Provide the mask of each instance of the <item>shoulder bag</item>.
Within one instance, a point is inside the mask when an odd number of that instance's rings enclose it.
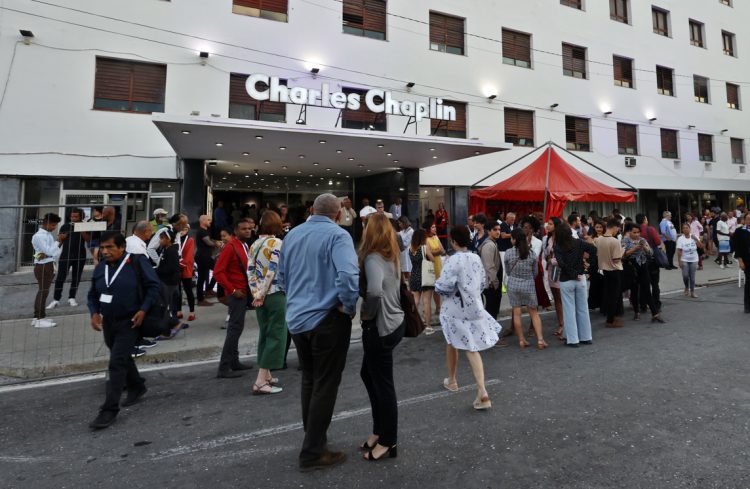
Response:
[[[426,246],[422,246],[422,252],[423,254],[421,266],[421,287],[434,287],[436,282],[435,267],[434,263],[427,258]]]
[[[170,316],[169,309],[165,304],[160,293],[149,309],[146,313],[139,330],[140,337],[153,338],[163,335],[169,335],[170,331]],[[143,278],[141,266],[137,257],[141,255],[132,255],[131,263],[133,267],[136,277],[136,291],[139,302],[142,303],[144,297],[143,286]]]

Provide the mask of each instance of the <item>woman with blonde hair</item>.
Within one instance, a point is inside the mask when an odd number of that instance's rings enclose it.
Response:
[[[373,421],[372,433],[360,448],[365,451],[364,460],[372,461],[396,457],[398,413],[393,373],[393,350],[403,338],[405,328],[404,315],[400,302],[400,283],[401,279],[400,252],[394,229],[389,219],[384,214],[373,214],[369,217],[359,249],[360,276],[367,285],[360,285],[360,294],[363,298],[360,314],[362,329],[363,361],[360,374],[370,399]]]
[[[434,284],[429,286],[422,283],[422,267],[424,262],[434,262],[435,259],[432,254],[430,247],[426,245],[427,235],[425,229],[418,229],[414,231],[409,249],[409,255],[412,266],[409,285],[418,310],[422,303],[423,311],[423,317],[426,327],[425,332],[426,336],[432,334],[436,331],[431,327],[431,305],[434,288]]]

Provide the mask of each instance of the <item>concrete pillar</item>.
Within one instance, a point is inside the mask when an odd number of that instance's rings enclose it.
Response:
[[[405,195],[401,197],[403,198],[402,208],[403,214],[409,217],[412,222],[413,227],[416,229],[418,223],[417,223],[420,213],[420,190],[419,169],[404,169],[403,172],[404,176],[405,190]]]
[[[192,228],[196,228],[199,216],[205,213],[206,209],[206,164],[204,160],[188,159],[181,161],[181,168],[183,178],[179,211],[187,215]]]
[[[18,178],[4,177],[0,177],[0,274],[9,274],[17,271],[18,244],[21,209],[17,208],[3,208],[2,205],[17,205],[21,204],[21,180]]]
[[[451,222],[455,225],[466,225],[468,221],[469,203],[469,193],[470,187],[453,187],[453,208],[450,212],[452,218]]]

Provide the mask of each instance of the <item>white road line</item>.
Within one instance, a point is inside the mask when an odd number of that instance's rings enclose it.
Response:
[[[298,422],[245,433],[240,433],[222,437],[212,440],[198,442],[190,445],[181,446],[152,454],[153,460],[161,460],[178,456],[190,455],[197,452],[216,449],[229,445],[246,442],[257,439],[281,434],[302,429],[304,424]],[[412,405],[447,397],[455,393],[445,390],[405,399],[398,402],[399,407]],[[339,412],[333,416],[332,421],[339,421],[369,414],[370,407]],[[458,392],[464,392],[476,389],[476,384],[460,387]],[[485,382],[486,386],[498,385],[501,379],[490,379]]]

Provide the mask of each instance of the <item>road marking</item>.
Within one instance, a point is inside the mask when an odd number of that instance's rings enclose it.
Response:
[[[222,437],[212,440],[202,441],[189,445],[177,447],[152,454],[153,460],[161,460],[178,456],[190,455],[198,452],[220,448],[234,444],[242,443],[265,437],[273,436],[303,429],[303,423],[297,422],[245,433],[241,433]],[[397,403],[401,407],[413,405],[451,396],[456,393],[445,390],[405,399]],[[334,414],[332,421],[340,421],[369,414],[372,411],[370,407],[344,411]],[[476,384],[459,387],[458,392],[466,392],[476,389]],[[490,379],[485,382],[486,387],[500,384],[500,379]]]

